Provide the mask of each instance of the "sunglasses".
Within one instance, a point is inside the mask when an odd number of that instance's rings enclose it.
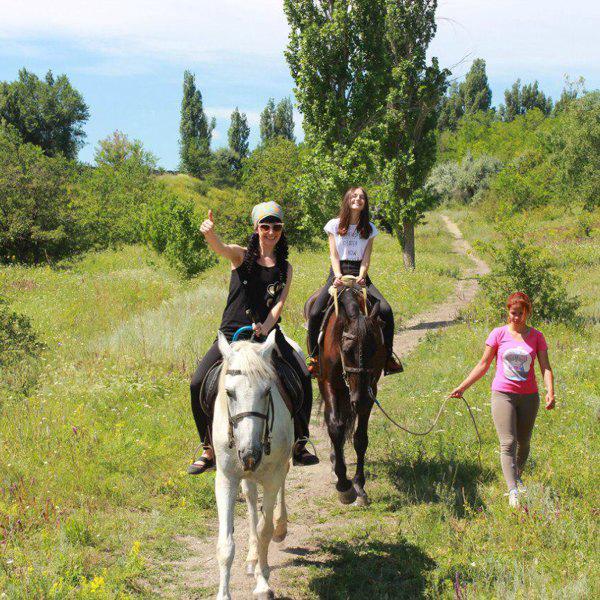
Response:
[[[265,232],[270,231],[277,233],[281,232],[283,229],[283,223],[274,223],[270,224],[266,223],[260,223],[258,227],[261,231]]]

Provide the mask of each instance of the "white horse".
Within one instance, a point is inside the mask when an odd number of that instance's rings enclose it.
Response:
[[[249,521],[249,548],[246,560],[246,574],[255,576],[256,586],[252,596],[257,600],[267,600],[275,597],[269,585],[268,547],[271,540],[282,541],[287,533],[287,512],[285,504],[284,489],[294,441],[294,430],[292,417],[278,389],[276,375],[271,365],[271,355],[275,347],[275,334],[273,330],[262,345],[241,340],[230,345],[222,333],[218,332],[218,345],[224,360],[214,412],[213,427],[213,441],[217,469],[215,487],[219,521],[218,558],[220,570],[220,583],[217,600],[227,600],[231,598],[229,590],[230,572],[235,550],[233,535],[234,507],[240,481],[247,501]],[[262,509],[259,516],[257,484],[263,487]]]

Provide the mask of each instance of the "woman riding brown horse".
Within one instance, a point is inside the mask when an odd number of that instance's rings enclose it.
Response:
[[[322,345],[318,383],[325,407],[324,415],[332,445],[332,452],[330,456],[337,479],[336,487],[341,503],[348,504],[356,500],[359,505],[368,505],[368,499],[365,489],[364,461],[368,443],[367,429],[370,415],[377,392],[377,383],[386,362],[387,352],[383,341],[379,311],[379,302],[375,302],[368,315],[365,314],[364,299],[360,286],[340,287],[338,293],[338,314],[332,313],[325,327]],[[356,472],[353,481],[348,480],[344,454],[344,443],[352,436],[357,458]],[[305,307],[305,313],[309,313],[312,297]]]

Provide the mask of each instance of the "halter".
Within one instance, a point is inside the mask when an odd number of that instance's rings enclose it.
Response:
[[[271,438],[274,422],[274,405],[270,388],[266,393],[268,397],[268,402],[267,413],[265,414],[254,411],[247,411],[231,415],[229,403],[229,397],[227,401],[227,409],[229,426],[228,430],[229,448],[235,447],[235,441],[233,433],[234,429],[241,420],[247,417],[255,417],[265,420],[265,426],[263,432],[262,448],[265,455],[269,455],[271,450]],[[225,374],[234,376],[246,374],[240,370],[228,369]]]

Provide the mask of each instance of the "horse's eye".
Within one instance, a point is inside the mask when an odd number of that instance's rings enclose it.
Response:
[[[235,400],[235,391],[227,389],[226,392],[229,399],[234,400]]]

